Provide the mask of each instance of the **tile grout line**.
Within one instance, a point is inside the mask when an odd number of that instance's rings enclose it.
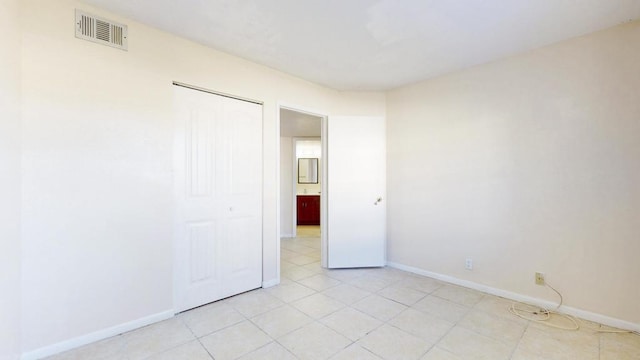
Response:
[[[531,321],[527,321],[527,323],[523,332],[522,333],[510,355],[509,359],[513,359],[513,358],[519,347],[529,328],[531,324]]]

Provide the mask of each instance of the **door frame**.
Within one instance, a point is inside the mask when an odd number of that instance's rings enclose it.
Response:
[[[328,113],[290,103],[279,101],[276,107],[276,147],[277,151],[276,162],[276,182],[278,190],[276,196],[276,213],[277,245],[277,252],[276,256],[278,283],[280,282],[281,275],[281,185],[281,163],[280,159],[281,153],[281,143],[280,139],[281,125],[280,111],[284,109],[319,117],[321,120],[321,136],[320,138],[322,150],[321,154],[323,161],[321,161],[322,175],[321,194],[321,209],[320,213],[321,221],[321,266],[327,268],[327,238],[328,232],[327,221],[328,217],[327,208],[327,191],[328,187],[327,180],[327,157],[328,151],[326,138],[327,134],[327,127]]]

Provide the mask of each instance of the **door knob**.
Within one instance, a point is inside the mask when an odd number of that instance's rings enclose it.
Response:
[[[378,205],[378,202],[379,204],[382,200],[382,197],[378,197],[376,200],[376,202],[374,202],[374,205]]]

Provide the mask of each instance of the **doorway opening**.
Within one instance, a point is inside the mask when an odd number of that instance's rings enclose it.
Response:
[[[279,189],[278,223],[280,244],[279,249],[279,273],[285,272],[292,266],[326,267],[326,175],[326,149],[323,139],[326,116],[311,112],[280,106],[279,111],[279,174],[280,178]]]

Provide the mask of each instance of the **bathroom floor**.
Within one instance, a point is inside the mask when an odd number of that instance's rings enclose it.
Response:
[[[272,288],[255,290],[183,313],[171,319],[56,356],[51,359],[151,359],[155,360],[294,359],[491,359],[547,359],[614,360],[640,359],[640,336],[633,334],[596,333],[597,324],[585,322],[579,331],[560,330],[519,318],[509,312],[511,301],[472,290],[390,268],[339,270],[322,269],[319,264],[320,238],[304,236],[320,229],[298,229],[299,238],[281,240],[281,284]]]

